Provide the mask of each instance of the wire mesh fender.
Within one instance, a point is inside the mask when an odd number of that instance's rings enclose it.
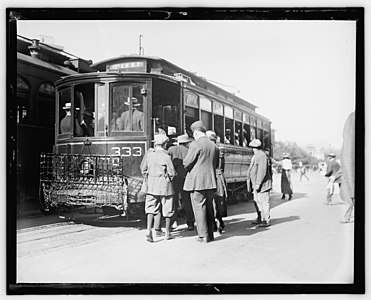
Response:
[[[126,213],[128,202],[128,177],[124,175],[124,170],[122,156],[104,155],[70,154],[62,154],[42,153],[40,157],[40,200],[44,210],[48,210],[53,207],[58,207],[59,205],[74,206],[79,206],[79,205],[99,207],[106,206],[113,206]]]

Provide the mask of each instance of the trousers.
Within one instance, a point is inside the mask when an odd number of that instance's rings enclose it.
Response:
[[[213,205],[214,189],[207,189],[209,190],[191,191],[191,201],[196,221],[197,225],[197,232],[199,237],[207,237],[210,239],[214,238],[213,228],[214,230],[214,212]]]
[[[261,221],[265,221],[269,222],[270,220],[270,200],[269,195],[270,197],[270,191],[264,192],[257,192],[254,188],[254,193],[253,191],[254,196],[254,200],[256,203],[261,214]]]

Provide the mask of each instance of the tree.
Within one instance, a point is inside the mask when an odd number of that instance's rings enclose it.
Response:
[[[283,153],[287,153],[289,154],[292,161],[293,165],[298,165],[300,161],[305,165],[317,165],[318,163],[318,159],[310,155],[310,153],[297,145],[295,142],[286,142],[276,141],[274,148],[273,154],[273,158],[276,160],[281,160],[283,156],[282,157]]]

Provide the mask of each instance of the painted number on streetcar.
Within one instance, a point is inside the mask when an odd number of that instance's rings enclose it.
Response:
[[[135,156],[142,156],[142,148],[140,147],[113,147],[111,148],[115,155],[124,156],[124,157]]]

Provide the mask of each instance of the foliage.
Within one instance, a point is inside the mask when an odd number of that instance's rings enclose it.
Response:
[[[282,160],[282,154],[287,152],[290,156],[291,161],[292,160],[293,165],[298,165],[300,161],[305,165],[317,165],[318,163],[318,159],[310,155],[310,153],[305,150],[297,145],[296,143],[292,142],[286,142],[276,141],[275,145],[274,146],[273,158],[278,161]]]

